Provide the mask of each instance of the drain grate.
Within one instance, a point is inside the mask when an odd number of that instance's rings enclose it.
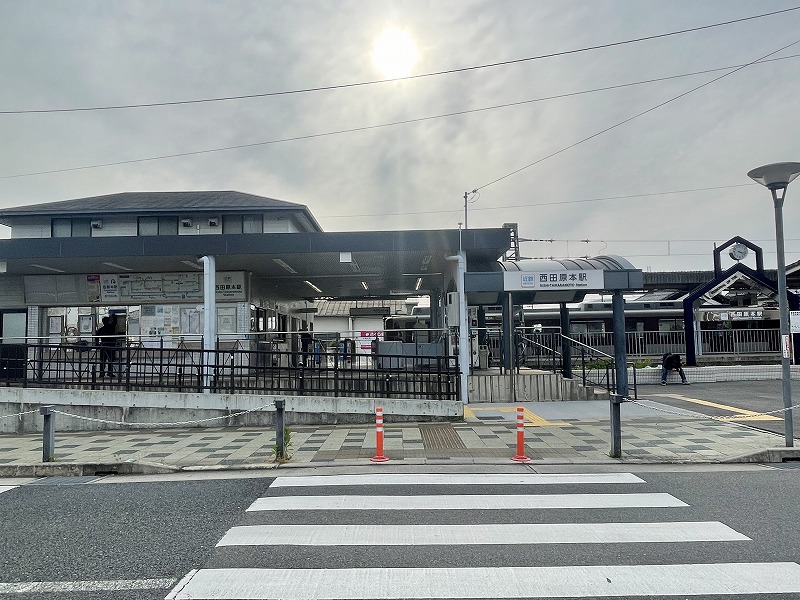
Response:
[[[452,426],[448,424],[438,424],[434,425],[428,425],[420,426],[420,431],[424,447],[427,449],[466,449],[465,445]]]

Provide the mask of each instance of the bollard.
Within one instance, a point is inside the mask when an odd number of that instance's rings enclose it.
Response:
[[[55,417],[51,410],[55,407],[51,405],[40,406],[40,414],[43,415],[44,420],[43,427],[43,462],[50,462],[54,461],[54,446],[55,442],[54,438],[55,426]]]
[[[277,399],[274,401],[276,410],[276,448],[277,446],[276,458],[281,460],[286,458],[285,437],[285,400]]]
[[[383,432],[384,434],[383,416],[382,407],[376,407],[376,454],[370,460],[373,462],[385,462],[389,460],[384,454],[383,446],[384,439]]]
[[[512,461],[519,462],[529,462],[531,459],[525,455],[524,440],[524,407],[517,407],[517,454],[511,458]]]
[[[621,458],[621,412],[620,408],[624,398],[617,394],[610,394],[610,415],[611,437],[611,447],[609,453],[610,458]]]

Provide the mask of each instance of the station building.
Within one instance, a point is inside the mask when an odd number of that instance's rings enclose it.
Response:
[[[90,345],[103,316],[116,313],[117,334],[130,343],[159,350],[224,344],[246,350],[261,350],[265,344],[279,352],[301,352],[302,333],[313,329],[314,302],[322,298],[365,302],[378,299],[400,301],[412,296],[428,296],[428,324],[433,330],[459,326],[459,333],[436,341],[439,354],[458,356],[462,365],[470,362],[467,335],[467,305],[497,304],[508,307],[518,302],[564,302],[579,300],[589,291],[641,289],[641,272],[620,257],[601,257],[596,260],[522,265],[503,261],[519,242],[514,227],[449,230],[324,232],[306,206],[234,191],[195,191],[187,192],[132,192],[0,209],[0,223],[12,229],[10,239],[0,240],[0,358],[23,353],[32,342],[54,346]],[[360,335],[353,347],[364,350],[368,340]],[[377,318],[382,316],[368,309],[356,316]],[[507,318],[505,327],[509,340],[513,319]],[[10,364],[7,360],[5,378],[12,378]],[[372,338],[377,328],[362,329]],[[521,273],[535,267],[536,273]]]

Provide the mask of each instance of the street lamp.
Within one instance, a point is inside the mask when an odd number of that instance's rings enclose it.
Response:
[[[764,185],[771,191],[774,203],[775,215],[777,258],[778,292],[782,357],[782,377],[785,431],[785,443],[787,447],[793,447],[793,430],[791,388],[790,359],[792,348],[792,340],[789,327],[789,319],[787,301],[783,222],[782,208],[788,184],[800,175],[800,162],[787,162],[766,165],[752,170],[747,175],[758,183]]]

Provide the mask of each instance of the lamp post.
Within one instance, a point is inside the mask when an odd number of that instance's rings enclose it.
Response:
[[[782,384],[783,392],[785,432],[785,443],[787,447],[793,447],[793,432],[790,361],[792,349],[792,340],[789,327],[789,319],[787,301],[783,222],[783,204],[788,184],[800,175],[800,162],[786,162],[766,165],[752,170],[747,175],[758,183],[767,187],[771,192],[774,201],[777,255],[778,292],[782,357]]]

